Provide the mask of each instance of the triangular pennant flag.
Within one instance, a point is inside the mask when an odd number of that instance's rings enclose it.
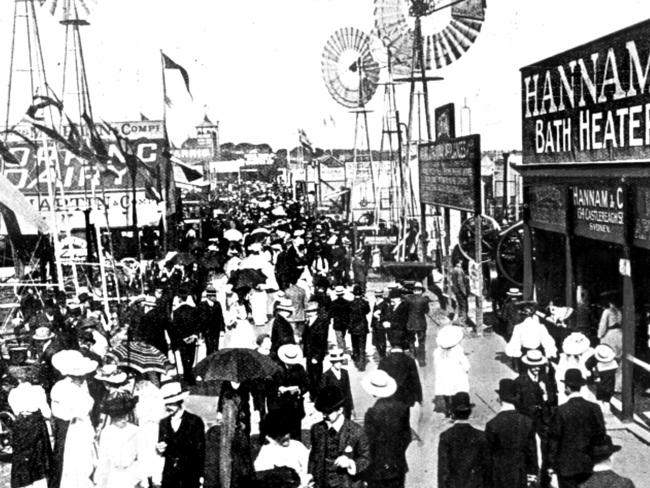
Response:
[[[177,63],[175,62],[161,51],[161,53],[163,60],[163,65],[165,69],[175,69],[179,70],[184,81],[188,92],[191,98],[193,98],[190,88],[189,75],[186,69]]]

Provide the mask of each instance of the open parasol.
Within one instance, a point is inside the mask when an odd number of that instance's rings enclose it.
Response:
[[[107,352],[107,357],[113,358],[117,362],[119,366],[129,367],[143,374],[150,372],[165,374],[169,369],[171,365],[165,356],[156,348],[146,343],[139,341],[126,341],[111,350]]]
[[[233,291],[243,290],[247,288],[250,289],[254,288],[259,285],[265,283],[267,279],[266,275],[258,269],[245,268],[232,271],[229,281],[227,282],[232,285]]]
[[[269,357],[261,354],[255,350],[244,348],[228,348],[214,352],[201,361],[195,366],[194,371],[195,375],[205,381],[232,381],[241,383],[248,380],[261,379],[271,376],[280,370],[280,366]]]

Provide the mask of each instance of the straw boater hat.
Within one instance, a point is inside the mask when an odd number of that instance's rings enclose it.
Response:
[[[464,332],[462,327],[452,325],[448,325],[441,328],[438,333],[437,338],[437,342],[438,346],[444,349],[449,349],[459,344],[463,338]]]
[[[417,281],[413,284],[413,289],[416,290],[424,290],[424,286],[421,282]]]
[[[506,295],[511,296],[523,296],[523,293],[517,288],[510,288],[506,293]]]
[[[176,381],[170,381],[161,385],[161,393],[163,397],[163,402],[166,404],[171,404],[186,400],[189,395],[189,391],[183,390],[180,382]]]
[[[615,359],[616,355],[615,351],[609,346],[605,344],[601,344],[595,347],[594,356],[599,362],[606,363],[613,361]]]
[[[380,398],[386,398],[392,396],[395,392],[397,388],[396,381],[389,375],[385,371],[377,369],[366,375],[362,380],[362,386],[366,392],[373,396]]]
[[[98,363],[95,361],[85,357],[78,350],[62,350],[53,355],[52,360],[52,364],[63,376],[84,376],[96,370]]]
[[[294,312],[293,304],[291,300],[286,298],[281,298],[278,302],[275,308],[276,311],[279,310],[290,312],[292,315]]]
[[[341,295],[345,294],[345,289],[343,286],[339,285],[335,287],[334,291],[336,295]]]
[[[344,351],[337,347],[333,347],[335,348],[330,349],[327,357],[330,363],[335,362],[342,362],[346,360]]]
[[[34,335],[32,336],[34,341],[46,341],[51,339],[55,336],[48,327],[42,326],[43,327],[38,327],[35,331]]]
[[[128,378],[127,373],[118,369],[117,365],[113,364],[107,364],[99,368],[95,376],[95,379],[114,385],[120,385],[125,383]]]
[[[248,250],[252,252],[261,252],[262,250],[262,246],[260,243],[256,242],[254,243],[253,243],[248,246]]]
[[[300,346],[293,344],[285,344],[279,348],[277,353],[280,360],[286,364],[300,364],[303,359],[302,352]]]
[[[590,343],[588,338],[583,334],[578,332],[574,332],[564,339],[562,346],[562,350],[565,354],[570,355],[580,355],[586,352],[590,347]]]
[[[533,349],[527,351],[525,355],[521,359],[522,363],[530,367],[541,366],[547,364],[547,360],[540,350]]]

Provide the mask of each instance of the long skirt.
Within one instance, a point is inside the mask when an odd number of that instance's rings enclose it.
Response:
[[[61,479],[60,488],[93,488],[93,483],[91,477],[93,473],[96,455],[96,449],[94,441],[94,430],[89,418],[83,419],[74,419],[69,425],[66,437],[65,448],[63,455],[63,467]]]
[[[16,488],[29,486],[39,481],[49,477],[52,466],[52,450],[45,420],[39,411],[26,416],[21,415],[17,416],[13,429],[12,444],[13,453],[11,469],[11,487]]]

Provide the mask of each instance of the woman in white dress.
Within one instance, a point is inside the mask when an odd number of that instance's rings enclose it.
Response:
[[[142,379],[135,384],[134,394],[139,400],[135,407],[135,416],[138,427],[137,439],[140,476],[143,486],[149,486],[149,478],[153,485],[159,485],[161,481],[164,458],[157,453],[156,448],[159,432],[159,422],[167,415],[162,393],[158,387],[148,380]]]
[[[439,329],[437,337],[437,346],[433,353],[435,378],[435,396],[444,398],[445,414],[448,418],[451,414],[451,397],[457,392],[469,392],[469,376],[470,364],[465,354],[461,343],[464,333],[463,328],[455,325],[448,325]]]
[[[90,415],[94,402],[90,395],[86,381],[86,376],[97,369],[97,362],[84,357],[78,350],[63,350],[52,356],[52,365],[65,377],[54,385],[51,391],[51,408],[55,423],[55,464],[60,477],[60,488],[92,488],[93,484],[91,478],[94,469],[95,457],[95,432],[90,419]]]
[[[567,401],[567,396],[564,391],[563,380],[568,369],[578,369],[582,372],[583,379],[587,380],[592,375],[586,365],[586,361],[592,356],[594,352],[590,345],[589,339],[583,334],[578,332],[574,332],[564,339],[562,346],[562,352],[555,372],[558,389],[558,405],[561,405]],[[596,402],[595,397],[585,384],[580,391],[580,395],[587,400]]]

